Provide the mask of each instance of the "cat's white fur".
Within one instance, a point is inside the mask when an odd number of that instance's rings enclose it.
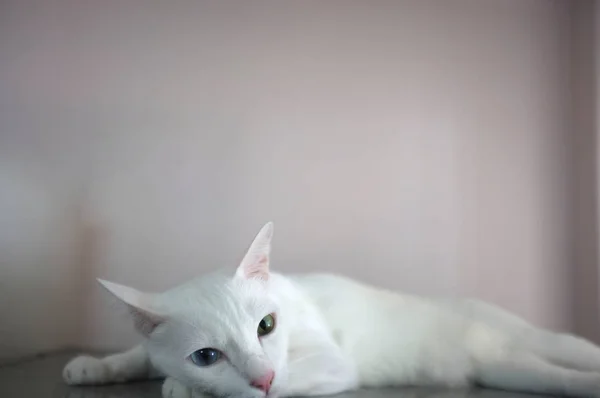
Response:
[[[68,384],[99,384],[166,376],[162,395],[171,398],[195,397],[207,395],[246,398],[328,395],[363,387],[433,385],[455,388],[477,385],[516,391],[557,394],[578,397],[600,397],[600,348],[581,338],[540,329],[497,307],[477,300],[434,300],[375,288],[341,276],[322,274],[284,276],[268,270],[273,226],[269,223],[260,230],[234,275],[217,273],[202,277],[160,294],[150,294],[106,281],[100,282],[128,307],[138,331],[145,336],[144,343],[126,352],[101,358],[82,356],[74,359],[64,368],[63,377]],[[197,367],[188,357],[193,351],[207,347],[218,348],[227,357],[209,367]],[[261,338],[257,337],[257,325],[264,316],[271,313],[276,314],[276,327],[272,333]],[[272,370],[276,373],[269,394],[251,386],[249,382]]]

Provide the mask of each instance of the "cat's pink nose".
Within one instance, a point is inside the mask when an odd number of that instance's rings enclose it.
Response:
[[[274,378],[275,374],[273,370],[269,370],[269,371],[259,378],[256,379],[250,382],[251,386],[263,391],[265,394],[269,392],[272,383]]]

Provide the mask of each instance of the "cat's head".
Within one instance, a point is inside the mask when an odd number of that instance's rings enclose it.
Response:
[[[189,282],[160,294],[143,293],[131,288],[105,281],[99,281],[128,307],[137,330],[146,338],[145,345],[152,362],[159,370],[189,386],[201,389],[218,396],[237,396],[252,397],[276,396],[280,386],[286,381],[287,344],[286,319],[281,313],[274,294],[273,277],[268,270],[273,226],[270,222],[260,230],[236,271],[230,275],[212,274]]]

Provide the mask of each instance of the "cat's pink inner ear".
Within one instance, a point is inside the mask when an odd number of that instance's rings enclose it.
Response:
[[[269,278],[269,258],[271,247],[271,241],[273,234],[273,223],[271,222],[265,224],[254,239],[236,272],[236,276],[246,279],[253,278],[257,278],[267,281]]]
[[[268,255],[262,254],[257,256],[255,260],[249,263],[243,267],[243,274],[245,278],[259,278],[264,280],[268,280],[269,276],[269,266]]]
[[[142,310],[142,309],[130,306],[129,311],[133,319],[135,329],[140,333],[145,336],[149,335],[153,332],[155,328],[165,321],[163,318],[155,314]]]
[[[132,318],[137,331],[146,336],[153,332],[156,327],[165,321],[164,317],[153,310],[151,295],[144,293],[132,288],[100,279],[97,280],[118,299],[125,304]]]

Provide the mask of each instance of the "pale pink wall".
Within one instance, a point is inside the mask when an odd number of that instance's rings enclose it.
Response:
[[[572,135],[575,150],[573,188],[575,206],[573,239],[575,258],[572,269],[573,285],[573,319],[575,331],[587,337],[597,340],[600,335],[600,327],[598,315],[600,311],[598,255],[598,186],[598,124],[596,119],[599,115],[597,98],[598,92],[597,85],[600,75],[596,58],[600,52],[600,41],[595,37],[598,24],[598,9],[593,0],[572,2],[572,27],[572,106],[573,112]]]
[[[594,0],[594,35],[595,39],[594,43],[593,52],[595,56],[594,68],[595,72],[594,76],[595,84],[595,94],[593,98],[595,113],[595,124],[596,148],[600,154],[600,0]],[[596,215],[596,219],[600,226],[600,210],[597,209],[600,208],[600,192],[596,191],[597,206]],[[600,275],[597,278],[598,283],[596,291],[596,296],[594,297],[599,304],[596,309],[600,308],[600,285]],[[598,160],[600,158],[597,154],[596,159],[596,176],[600,176]],[[596,320],[597,332],[596,337],[600,336],[600,321]],[[597,189],[600,188],[600,182],[597,177],[596,182]],[[599,313],[600,311],[595,312],[590,314],[591,317],[598,319],[594,315]],[[600,252],[596,251],[596,258],[600,258]],[[600,250],[600,245],[598,245],[598,249]]]
[[[86,228],[81,225],[92,221],[100,230],[92,258],[60,265],[16,259],[10,264],[33,282],[52,274],[63,284],[54,294],[63,297],[75,276],[85,279],[71,291],[74,302],[86,304],[84,310],[71,322],[68,330],[79,330],[80,344],[106,348],[126,345],[135,339],[131,329],[93,282],[97,276],[147,289],[163,289],[214,267],[234,266],[254,233],[268,219],[277,223],[273,268],[282,271],[335,270],[376,283],[421,293],[475,295],[498,303],[548,327],[570,327],[573,251],[573,144],[570,134],[570,17],[568,1],[501,0],[238,2],[166,2],[159,4],[118,1],[91,2],[62,0],[53,2],[3,2],[0,23],[0,102],[3,108],[1,145],[15,171],[10,180],[30,181],[23,168],[31,163],[61,178],[61,189],[53,189],[53,180],[44,178],[43,189],[85,206],[85,223],[75,217],[65,236]],[[48,292],[24,290],[10,293],[8,300],[47,300]],[[48,326],[38,319],[39,309],[33,308],[16,315],[33,319],[29,327]],[[61,320],[63,307],[58,304],[44,310]],[[38,335],[27,338],[33,348],[42,345]],[[7,206],[2,210],[22,215],[24,209]],[[48,340],[57,347],[64,339]],[[15,227],[28,222],[17,218]]]
[[[0,111],[0,128],[2,132],[0,150],[0,359],[8,359],[73,345],[80,337],[79,319],[82,300],[75,295],[79,293],[79,273],[81,268],[77,260],[79,239],[75,234],[77,207],[63,185],[64,179],[51,172],[47,173],[39,169],[40,163],[34,159],[22,160],[29,157],[24,148],[12,145],[10,138],[24,131],[9,124],[16,119]],[[31,149],[35,156],[41,155],[37,150]]]

